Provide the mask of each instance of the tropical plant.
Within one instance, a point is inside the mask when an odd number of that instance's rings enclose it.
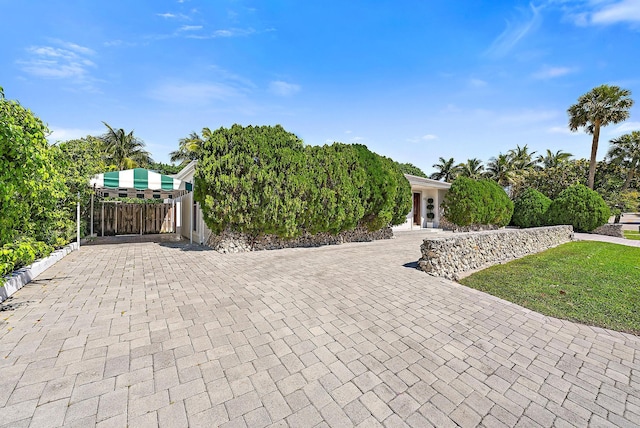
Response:
[[[511,165],[511,169],[517,171],[526,171],[532,169],[535,163],[532,156],[537,152],[530,152],[528,147],[526,144],[522,147],[517,145],[515,149],[509,150],[508,155],[509,160]]]
[[[528,188],[514,200],[514,209],[511,221],[515,226],[526,228],[543,226],[546,222],[546,214],[548,209],[552,202],[549,198],[533,188]]]
[[[489,180],[475,180],[465,177],[459,177],[452,184],[442,204],[447,220],[459,226],[468,226],[474,224],[479,224],[503,226],[508,225],[514,210],[513,203],[502,188],[496,182]]]
[[[20,238],[33,238],[56,246],[65,244],[69,237],[68,232],[74,227],[60,202],[68,193],[63,177],[56,167],[52,151],[47,142],[48,129],[38,117],[15,101],[5,99],[3,91],[0,86],[0,245],[9,244]]]
[[[457,168],[459,177],[460,176],[474,179],[478,179],[482,177],[485,169],[482,161],[476,158],[468,159],[466,163],[462,163],[458,164]]]
[[[570,153],[565,152],[561,150],[558,150],[554,153],[548,148],[545,155],[539,155],[536,159],[537,164],[541,168],[552,168],[557,167],[561,165],[565,162],[569,160],[573,155]]]
[[[617,86],[601,85],[580,96],[577,103],[569,107],[568,111],[569,117],[569,127],[571,131],[576,132],[579,128],[583,128],[587,133],[592,135],[592,142],[588,180],[588,187],[593,190],[594,186],[596,165],[596,158],[601,127],[621,122],[625,120],[629,117],[629,111],[635,102],[630,97],[631,93],[629,90],[623,89]]]
[[[507,187],[511,184],[513,172],[512,165],[508,155],[500,153],[497,157],[492,157],[487,165],[486,174],[487,177],[497,182],[501,187]]]
[[[511,195],[514,199],[528,188],[534,188],[553,200],[565,189],[575,184],[586,184],[589,164],[585,159],[578,159],[576,160],[569,160],[556,167],[551,167],[539,170],[533,170],[514,182],[511,188]]]
[[[145,167],[153,162],[149,153],[144,149],[145,143],[133,135],[134,131],[127,133],[121,128],[115,129],[105,122],[102,123],[107,127],[107,132],[100,137],[104,144],[105,154],[108,163],[115,166],[117,170],[123,170],[138,167]]]
[[[610,210],[603,198],[596,192],[581,184],[576,184],[564,190],[560,194],[551,204],[547,212],[548,222],[551,224],[571,224],[577,232],[589,232],[606,223],[610,216]]]
[[[203,142],[202,138],[197,132],[191,132],[188,137],[183,138],[179,140],[179,146],[178,150],[172,151],[170,154],[170,161],[174,163],[178,162],[182,165],[198,158],[198,154]]]
[[[610,141],[611,146],[608,152],[607,156],[613,163],[621,166],[627,171],[626,178],[621,189],[623,192],[628,189],[640,166],[640,131],[633,131],[633,132],[611,140]]]
[[[446,182],[451,182],[457,177],[458,173],[458,168],[455,163],[454,158],[445,159],[442,157],[440,157],[438,163],[431,166],[438,170],[432,174],[428,177],[435,180],[443,180]]]

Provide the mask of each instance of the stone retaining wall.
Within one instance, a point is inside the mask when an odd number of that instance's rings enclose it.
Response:
[[[262,250],[266,250],[301,247],[315,247],[325,245],[334,245],[349,242],[368,242],[381,239],[389,239],[393,237],[393,233],[390,227],[372,232],[360,227],[353,230],[341,232],[337,235],[333,235],[328,233],[322,233],[314,235],[309,234],[305,234],[299,237],[291,239],[285,239],[272,235],[265,235],[253,240],[249,236],[240,233],[227,231],[219,235],[213,235],[207,240],[207,245],[213,249],[221,253],[235,253]]]
[[[590,233],[623,238],[625,238],[622,229],[622,224],[605,224],[605,225],[598,227]]]
[[[422,256],[418,263],[420,269],[432,275],[457,280],[460,274],[467,271],[478,269],[505,262],[530,254],[536,253],[573,240],[573,227],[568,225],[521,229],[503,229],[491,231],[461,233],[450,236],[438,238],[426,238],[421,246]]]

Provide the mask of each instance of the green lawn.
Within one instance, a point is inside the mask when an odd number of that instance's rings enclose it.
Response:
[[[636,231],[624,230],[623,233],[625,238],[627,239],[636,240],[640,240],[640,232]]]
[[[462,279],[460,283],[502,298],[546,315],[592,325],[640,335],[640,248],[592,241],[581,241],[568,243],[535,255],[528,256],[503,265],[494,266]]]

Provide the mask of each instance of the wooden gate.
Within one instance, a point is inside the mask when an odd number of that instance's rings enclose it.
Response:
[[[148,234],[171,233],[175,231],[175,207],[171,204],[165,203],[161,204],[157,203],[149,204],[119,203],[110,203],[102,203],[95,207],[94,218],[94,230],[100,235]]]

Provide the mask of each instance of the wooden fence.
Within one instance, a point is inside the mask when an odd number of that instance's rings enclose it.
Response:
[[[94,230],[99,236],[104,235],[145,234],[170,233],[175,231],[175,207],[171,204],[155,204],[111,203],[97,204],[94,209]]]

